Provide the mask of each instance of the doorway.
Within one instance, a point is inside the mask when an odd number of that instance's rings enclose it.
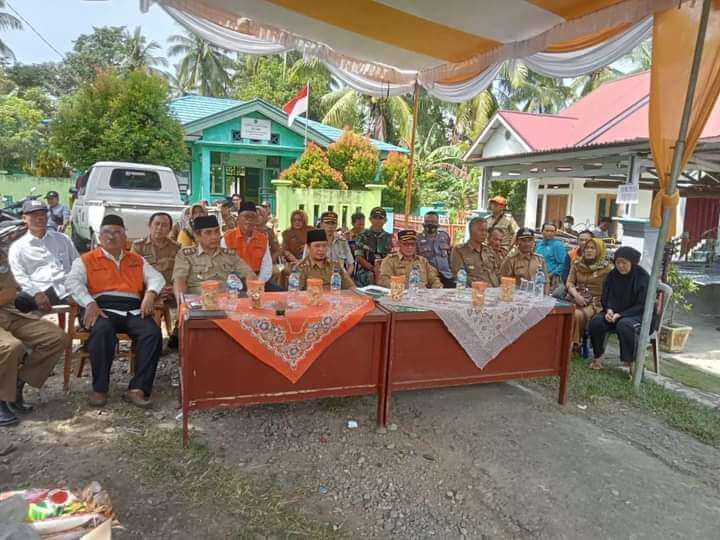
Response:
[[[557,228],[561,227],[564,219],[567,214],[568,194],[563,195],[547,195],[546,204],[545,223],[553,223]]]

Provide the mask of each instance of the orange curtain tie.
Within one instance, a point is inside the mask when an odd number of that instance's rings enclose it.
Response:
[[[671,195],[667,194],[665,189],[661,189],[655,196],[652,202],[651,213],[651,223],[653,227],[659,228],[661,225],[665,208],[671,210],[670,219],[670,234],[672,235],[675,228],[675,210],[679,204],[680,198],[679,190],[677,190]]]

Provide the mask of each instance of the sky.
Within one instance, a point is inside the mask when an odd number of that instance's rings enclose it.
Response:
[[[141,25],[143,35],[157,42],[165,49],[168,35],[180,33],[181,28],[163,11],[156,5],[151,6],[147,13],[140,13],[140,0],[6,0],[6,12],[16,15],[7,5],[11,5],[60,52],[66,53],[72,49],[73,41],[81,34],[90,34],[95,26],[127,26],[130,30]],[[26,64],[61,60],[61,58],[24,24],[22,31],[4,31],[1,38],[14,52],[17,62]]]

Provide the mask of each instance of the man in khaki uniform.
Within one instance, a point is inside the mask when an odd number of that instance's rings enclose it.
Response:
[[[520,228],[517,233],[516,250],[505,258],[500,267],[500,272],[503,277],[514,277],[518,283],[523,279],[533,281],[539,268],[542,269],[547,277],[547,272],[544,259],[541,255],[534,253],[535,240],[534,231],[529,228]]]
[[[450,259],[451,268],[455,276],[462,266],[466,270],[468,278],[468,285],[475,281],[484,281],[494,287],[501,285],[497,271],[498,266],[495,253],[485,242],[487,238],[487,223],[485,219],[477,217],[471,220],[468,227],[470,237],[468,241],[462,245],[453,247]]]
[[[307,279],[322,279],[324,288],[330,288],[332,276],[336,268],[340,272],[342,281],[341,286],[342,289],[349,289],[354,288],[355,284],[346,271],[342,261],[329,259],[327,255],[329,248],[326,231],[323,229],[312,229],[307,232],[307,256],[299,263],[297,267],[300,272],[300,289],[305,290],[307,286]]]
[[[65,349],[68,343],[68,336],[56,325],[33,315],[20,313],[14,305],[18,287],[8,265],[6,257],[2,254],[0,264],[0,427],[16,425],[19,421],[16,415],[30,413],[33,407],[23,402],[23,390],[26,383],[38,388],[44,384],[60,355]],[[33,349],[30,354],[26,355],[26,347]]]
[[[407,283],[412,267],[418,267],[420,274],[420,288],[443,288],[443,284],[439,277],[438,272],[425,257],[417,255],[417,232],[413,230],[403,230],[398,232],[398,238],[399,252],[385,257],[381,265],[378,285],[389,288],[391,281],[391,276],[404,275]]]
[[[493,228],[489,228],[487,242],[488,246],[492,249],[495,255],[496,268],[496,272],[500,277],[500,266],[502,262],[508,254],[508,250],[502,246],[502,241],[504,237],[504,233],[499,229]]]
[[[223,224],[222,227],[222,232],[224,233],[237,227],[237,220],[236,216],[234,212],[235,208],[231,200],[226,200],[221,203],[220,208],[221,215]]]
[[[252,280],[257,279],[256,275],[244,261],[236,254],[234,250],[220,247],[221,234],[219,224],[215,216],[200,216],[193,221],[193,233],[199,244],[195,247],[183,248],[178,252],[175,262],[172,279],[176,298],[181,298],[184,293],[200,294],[202,282],[210,280],[225,282],[230,274],[236,274],[239,278]]]
[[[501,241],[501,245],[504,249],[509,250],[513,244],[515,235],[518,230],[518,226],[513,217],[509,214],[505,214],[507,203],[506,197],[497,196],[490,199],[489,204],[490,210],[492,215],[488,218],[488,229],[498,229],[503,233],[503,237]]]

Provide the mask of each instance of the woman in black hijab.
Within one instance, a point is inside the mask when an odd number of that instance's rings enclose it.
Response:
[[[641,253],[630,247],[621,247],[614,253],[615,268],[608,274],[604,284],[601,299],[602,311],[594,316],[589,322],[589,332],[594,354],[594,361],[588,366],[593,369],[602,369],[607,333],[616,333],[619,339],[621,360],[626,367],[630,367],[635,358],[635,350],[643,313],[645,300],[649,283],[649,275],[639,264]]]

